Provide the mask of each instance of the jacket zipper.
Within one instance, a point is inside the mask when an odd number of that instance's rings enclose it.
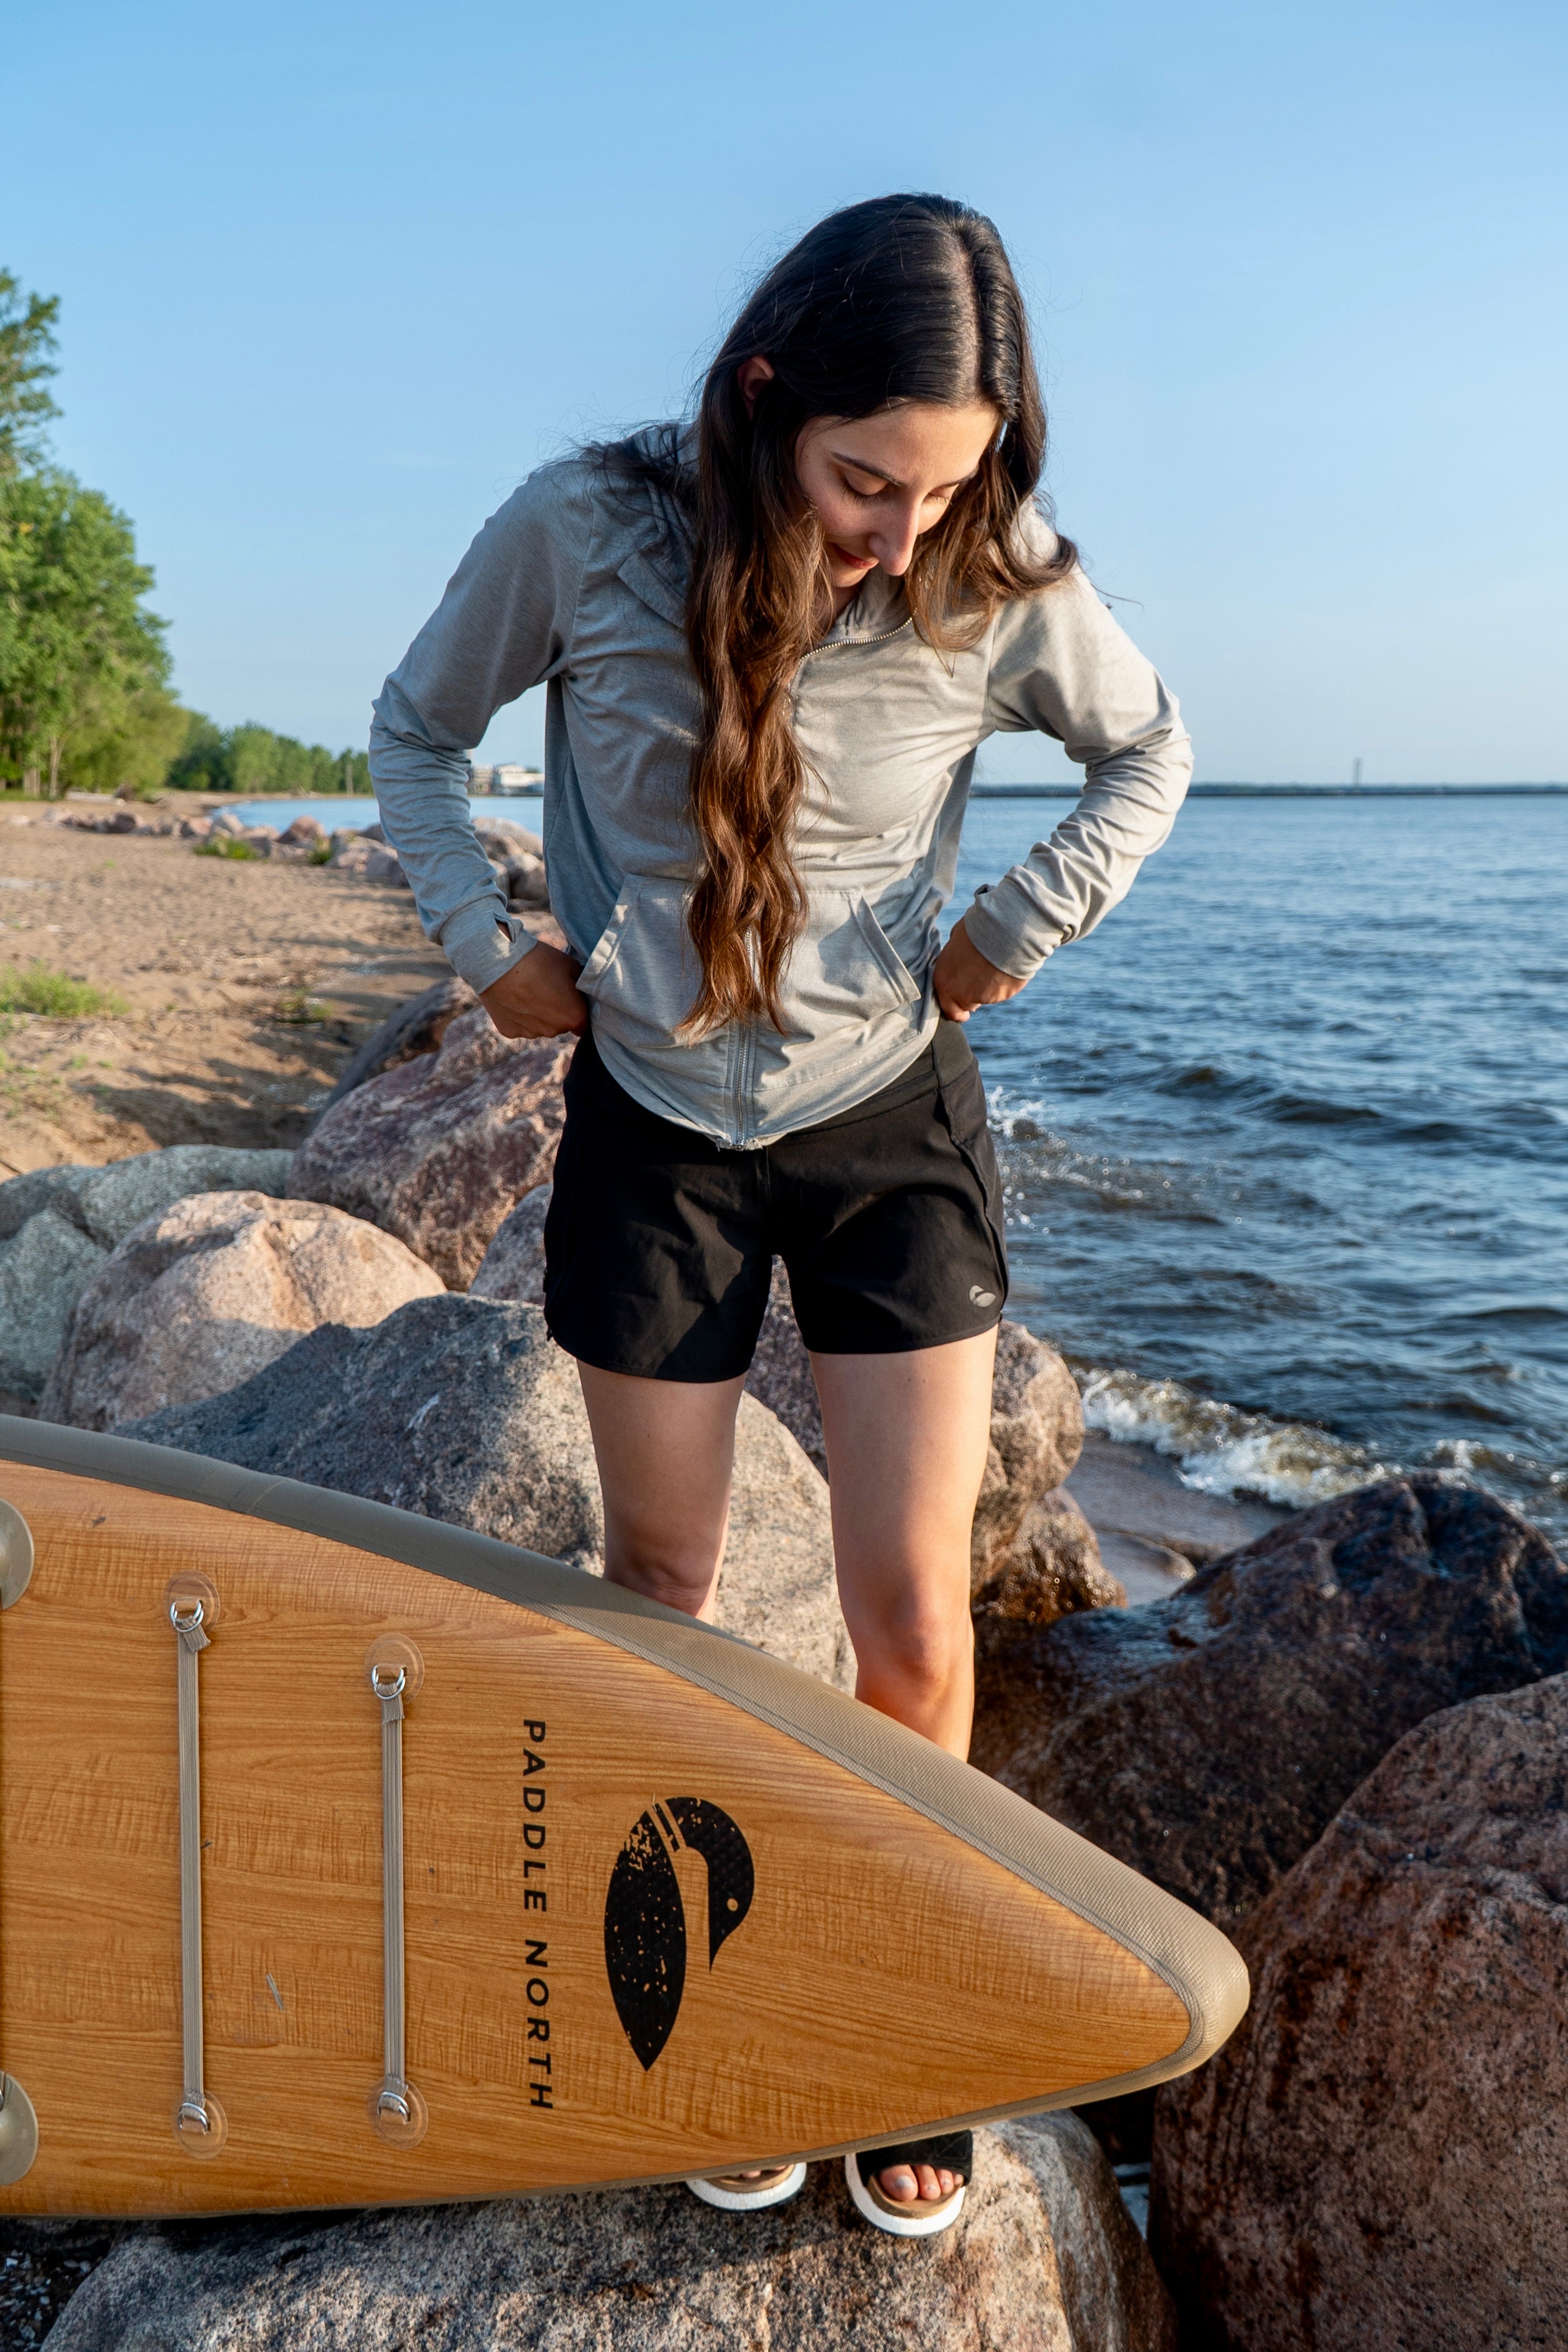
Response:
[[[743,1032],[737,1050],[732,1047],[731,1111],[735,1148],[746,1149],[751,1139],[754,1061],[753,1041],[749,1029]],[[865,639],[827,641],[808,650],[807,660],[817,653],[840,651],[890,641],[913,626],[908,618],[896,628]]]
[[[909,619],[896,629],[862,639],[826,640],[810,649],[805,658],[810,658],[820,653],[853,649],[889,641],[911,627],[912,624]]]

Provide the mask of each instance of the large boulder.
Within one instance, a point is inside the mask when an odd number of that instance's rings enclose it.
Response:
[[[242,1386],[208,1402],[155,1412],[126,1433],[398,1506],[598,1571],[603,1567],[603,1514],[594,1449],[574,1363],[550,1341],[540,1310],[525,1306],[448,1295],[416,1301],[371,1328],[321,1328]],[[837,1604],[827,1496],[823,1482],[780,1424],[752,1400],[743,1400],[737,1425],[731,1530],[719,1596],[719,1622],[765,1651],[844,1689],[853,1685],[853,1654]]]
[[[1016,1545],[1031,1506],[1063,1485],[1077,1462],[1085,1437],[1082,1407],[1077,1385],[1062,1356],[1021,1327],[1005,1318],[998,1330],[988,1455],[972,1531],[972,1588],[980,1588]]]
[[[329,1109],[294,1156],[287,1188],[290,1197],[327,1202],[395,1234],[437,1271],[448,1289],[465,1289],[477,1272],[493,1235],[516,1200],[550,1176],[564,1114],[562,1084],[572,1049],[572,1040],[510,1040],[501,1036],[483,1007],[476,1005],[447,1024],[438,1047],[372,1077]]]
[[[477,1001],[468,984],[454,974],[438,981],[399,1006],[355,1052],[321,1108],[315,1124],[341,1099],[383,1072],[437,1050],[457,1014],[472,1010]]]
[[[1193,2340],[1219,2352],[1466,2352],[1568,2343],[1568,1679],[1442,1711],[1404,1737],[1241,1934],[1254,1990],[1248,2016],[1217,2059],[1158,2095],[1150,2217],[1155,2253],[1192,2321]]]
[[[1103,1565],[1095,1531],[1066,1486],[1049,1492],[1030,1505],[1012,1546],[974,1587],[971,1599],[978,1655],[989,1656],[1010,1646],[1024,1631],[1042,1628],[1079,1610],[1127,1606],[1127,1591]]]
[[[396,852],[384,843],[378,827],[334,835],[329,864],[332,871],[396,887],[407,887],[406,877]]]
[[[784,1424],[824,1476],[828,1475],[821,1411],[809,1356],[795,1320],[787,1273],[782,1260],[774,1260],[769,1300],[744,1388]]]
[[[1053,2116],[977,2134],[975,2179],[959,2223],[938,2239],[910,2243],[869,2229],[853,2213],[837,2164],[815,2165],[797,2200],[736,2221],[677,2186],[517,2202],[152,2231],[125,2241],[77,2294],[50,2336],[51,2352],[256,2352],[358,2347],[379,2352],[700,2352],[716,2347],[769,2347],[769,2352],[908,2352],[910,2346],[986,2347],[986,2352],[1175,2352],[1171,2305],[1094,2142],[1072,2116]]]
[[[552,1194],[552,1183],[537,1186],[517,1202],[498,1229],[469,1287],[470,1295],[543,1306],[545,1265],[543,1230]]]
[[[504,862],[509,859],[531,856],[542,862],[543,845],[541,835],[519,823],[483,813],[474,819],[475,835],[485,853],[493,861]]]
[[[137,1227],[100,1265],[77,1302],[66,1339],[40,1402],[40,1418],[84,1428],[107,1430],[166,1407],[210,1398],[238,1386],[322,1324],[371,1326],[412,1299],[441,1292],[439,1277],[395,1237],[326,1205],[274,1200],[252,1191],[196,1194]]]
[[[1538,1531],[1490,1496],[1427,1473],[1384,1480],[1310,1510],[1196,1575],[1168,1601],[1074,1614],[981,1657],[973,1762],[1230,1930],[1248,1916],[1318,1838],[1345,1799],[1404,1733],[1429,1715],[1466,1699],[1532,1683],[1568,1665],[1568,1570]]]
[[[287,1178],[289,1152],[178,1145],[102,1166],[73,1165],[39,1169],[0,1183],[0,1401],[6,1411],[36,1409],[61,1346],[76,1302],[108,1255],[136,1225],[182,1197],[223,1186],[279,1190]]]

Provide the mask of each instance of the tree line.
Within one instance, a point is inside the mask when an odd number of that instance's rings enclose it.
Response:
[[[48,386],[57,371],[58,298],[23,292],[16,275],[0,269],[0,783],[54,797],[68,789],[145,793],[163,788],[261,793],[369,792],[368,762],[364,751],[329,752],[252,722],[228,729],[183,707],[171,688],[165,621],[147,608],[154,574],[137,560],[132,523],[106,498],[50,460],[47,430],[60,413]]]

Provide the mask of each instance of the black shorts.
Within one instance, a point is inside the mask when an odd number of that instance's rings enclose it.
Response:
[[[604,1067],[589,1032],[579,1041],[565,1083],[566,1115],[545,1229],[545,1316],[552,1336],[570,1354],[595,1367],[641,1377],[710,1383],[745,1373],[768,1302],[774,1255],[786,1264],[796,1318],[807,1348],[825,1353],[905,1353],[978,1335],[998,1323],[1008,1287],[1000,1183],[979,1073],[962,1025],[943,1021],[936,1040],[907,1072],[853,1109],[759,1149],[730,1150],[640,1107]]]

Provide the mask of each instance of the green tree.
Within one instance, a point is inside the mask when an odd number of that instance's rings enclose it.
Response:
[[[185,735],[166,772],[165,783],[174,789],[242,792],[252,797],[295,796],[310,793],[371,793],[367,753],[346,749],[335,754],[320,745],[310,746],[252,721],[225,731],[201,713],[184,713]]]
[[[234,788],[227,735],[206,715],[195,711],[184,713],[184,732],[163,780],[173,789],[204,792],[226,792]]]
[[[15,274],[0,269],[0,780],[20,779],[35,789],[47,775],[49,796],[68,786],[113,791],[175,788],[282,795],[370,790],[366,754],[310,746],[252,722],[226,731],[204,715],[183,710],[169,688],[165,623],[144,607],[153,573],[137,561],[132,526],[106,499],[46,461],[47,427],[59,413],[47,384],[54,373],[58,298],[25,294]]]
[[[47,774],[51,797],[64,787],[77,755],[101,769],[112,744],[163,740],[165,759],[174,741],[163,622],[143,606],[153,573],[137,561],[132,524],[100,493],[85,489],[69,475],[53,468],[0,476],[0,774]]]
[[[171,761],[184,743],[190,715],[164,688],[152,686],[122,696],[101,722],[94,723],[89,708],[80,711],[62,763],[62,782],[70,788],[98,793],[130,793],[151,798],[166,787]]]
[[[59,309],[58,297],[23,296],[18,279],[8,270],[0,270],[0,477],[15,474],[28,464],[40,462],[48,422],[60,414],[46,384],[58,371],[52,354],[57,347],[54,331]]]

